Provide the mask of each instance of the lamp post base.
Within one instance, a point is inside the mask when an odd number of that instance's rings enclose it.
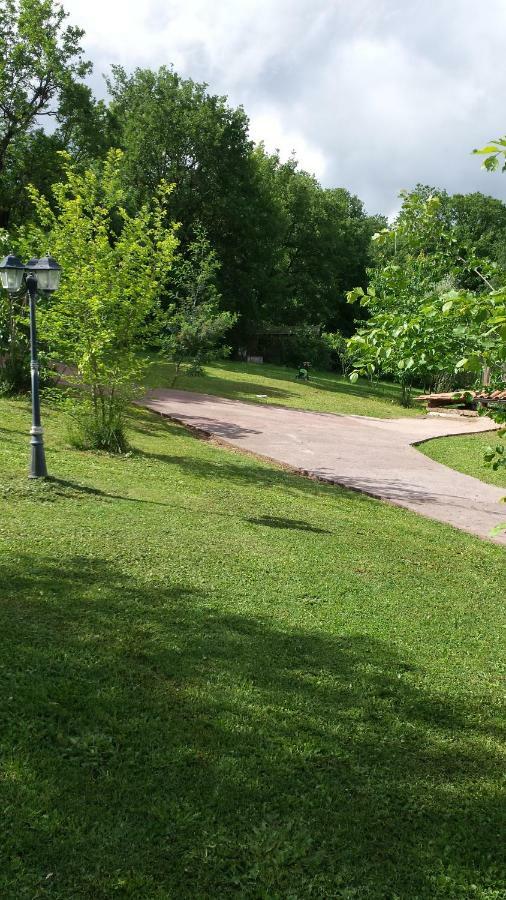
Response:
[[[31,456],[29,473],[28,477],[31,479],[42,478],[47,478],[47,471],[43,441],[43,429],[39,426],[32,426],[30,433],[31,437],[30,443],[31,445]]]

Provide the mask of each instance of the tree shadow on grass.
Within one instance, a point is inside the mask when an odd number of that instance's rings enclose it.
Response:
[[[400,387],[394,383],[386,382],[374,382],[364,379],[360,379],[354,383],[347,378],[316,370],[311,370],[308,387],[316,387],[322,391],[369,399],[393,401],[400,406]],[[277,381],[295,381],[296,368],[283,370],[279,370],[266,365],[262,372],[267,378]],[[243,391],[247,382],[238,381],[230,383]],[[222,380],[228,385],[228,379],[224,380],[221,376],[213,376],[218,380]],[[244,371],[240,369],[236,370],[230,367],[229,372]],[[264,383],[263,392],[267,389]],[[212,378],[212,374],[205,377]],[[260,385],[252,385],[256,388]]]
[[[324,484],[290,471],[275,467],[275,464],[262,466],[249,463],[247,454],[239,454],[240,462],[233,462],[237,458],[232,451],[228,454],[231,459],[226,459],[225,454],[216,455],[216,459],[210,459],[172,454],[155,453],[139,450],[134,453],[142,458],[151,459],[170,466],[174,466],[184,474],[204,479],[222,480],[229,484],[238,484],[245,486],[249,483],[253,487],[260,485],[278,488],[282,486],[286,493],[306,493],[314,497],[315,492],[326,490],[333,491],[342,490],[338,485]]]
[[[244,399],[245,396],[268,395],[269,399],[277,399],[281,401],[297,396],[296,392],[281,388],[277,388],[267,383],[255,381],[255,374],[250,371],[245,371],[244,374],[252,376],[243,380],[226,377],[222,374],[209,371],[204,375],[193,377],[181,374],[174,383],[173,371],[165,373],[160,369],[157,373],[157,377],[153,376],[149,378],[146,386],[148,391],[159,389],[188,391],[194,393],[201,393],[232,398]],[[265,373],[267,378],[277,378],[281,381],[291,381],[291,374],[288,369],[284,378],[280,375],[273,376],[270,371]],[[231,369],[227,371],[233,375],[235,370]],[[294,382],[296,372],[294,368],[293,373]],[[260,370],[259,375],[265,374]]]
[[[241,438],[260,433],[258,429],[249,428],[205,416],[198,417],[193,414],[187,417],[183,414],[177,417],[177,421],[185,425],[188,417],[188,425],[192,430],[196,430],[212,437],[232,440],[236,440]]]
[[[316,527],[305,521],[301,520],[295,520],[282,517],[266,516],[260,517],[251,517],[246,520],[252,524],[278,529],[297,530],[321,534],[331,534],[329,530]]]
[[[19,430],[12,428],[4,428],[0,426],[0,445],[5,442],[8,443],[14,443],[19,444],[19,437],[23,438],[28,443],[30,435],[29,434],[29,422],[26,431]]]
[[[500,811],[491,781],[502,769],[494,749],[495,725],[492,706],[432,692],[411,658],[364,634],[331,636],[227,611],[203,591],[184,583],[137,579],[102,559],[79,557],[63,560],[23,556],[1,566],[2,715],[4,860],[0,874],[2,897],[105,898],[327,897],[415,898],[484,896],[498,887]]]
[[[169,466],[175,466],[182,473],[205,479],[222,480],[232,484],[250,484],[254,486],[278,487],[282,484],[285,489],[305,492],[312,495],[319,490],[332,490],[333,486],[319,484],[273,463],[265,462],[265,465],[250,462],[247,452],[235,450],[232,446],[208,458],[192,455],[157,453],[135,445],[132,449],[132,455],[137,458],[151,460]],[[182,437],[186,440],[206,441],[206,437],[164,418],[158,417],[156,413],[145,411],[139,423],[137,415],[131,421],[132,432],[145,433],[155,436],[164,436],[167,430],[176,437]]]
[[[50,489],[54,488],[54,500],[57,497],[66,497],[70,499],[94,497],[105,500],[118,500],[151,505],[166,506],[170,506],[172,504],[152,499],[141,498],[104,491],[97,487],[55,477],[49,476],[46,480],[44,486],[48,485]]]
[[[245,380],[237,380],[225,379],[220,375],[215,375],[209,373],[199,382],[200,390],[205,393],[205,385],[208,384],[211,389],[217,390],[217,383],[223,386],[223,396],[236,396],[240,399],[250,396],[256,399],[258,394],[262,396],[267,395],[268,399],[276,399],[280,401],[289,399],[298,396],[297,392],[288,390],[285,388],[277,388],[268,383]],[[184,389],[189,391],[193,390],[190,380],[186,379],[184,383]],[[287,373],[283,380],[280,376],[278,380],[290,381],[290,373]],[[266,376],[270,379],[273,377],[270,374]],[[221,388],[219,393],[222,393]],[[295,376],[293,380],[295,383]]]

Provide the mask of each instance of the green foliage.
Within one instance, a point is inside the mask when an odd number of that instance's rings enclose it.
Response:
[[[0,393],[5,394],[17,393],[27,389],[30,383],[28,340],[28,327],[25,295],[16,296],[1,289],[0,294]]]
[[[358,371],[365,373],[382,372],[392,375],[407,389],[414,380],[433,384],[442,378],[455,378],[454,372],[467,370],[478,374],[497,344],[497,337],[491,332],[488,321],[496,302],[494,293],[474,292],[463,289],[471,273],[479,278],[484,290],[490,291],[493,267],[489,260],[478,260],[473,247],[463,245],[461,237],[441,213],[441,199],[435,196],[424,196],[421,191],[404,195],[403,207],[395,225],[376,235],[376,266],[369,271],[370,282],[366,291],[360,288],[348,293],[349,302],[359,302],[371,317],[348,343]]]
[[[4,355],[0,363],[0,394],[5,395],[13,395],[26,392],[30,386],[30,380],[29,357],[28,350],[24,341],[9,346],[9,352]],[[3,303],[0,311],[3,312]]]
[[[175,218],[181,222],[180,239],[183,250],[192,242],[196,223],[202,224],[221,265],[219,287],[229,311],[242,314],[249,305],[253,316],[255,303],[255,274],[261,264],[268,269],[272,261],[270,246],[270,199],[263,193],[249,140],[247,119],[243,109],[232,109],[224,98],[211,95],[205,85],[181,77],[169,68],[163,67],[156,72],[138,69],[130,75],[115,65],[110,81],[112,132],[114,142],[125,150],[124,177],[131,203],[136,206],[149,198],[161,178],[175,184],[172,207]]]
[[[12,231],[19,226],[36,218],[27,187],[34,185],[44,197],[52,202],[52,185],[65,177],[61,153],[66,150],[71,156],[74,164],[83,168],[104,157],[108,146],[107,111],[103,103],[94,101],[89,87],[75,83],[67,86],[60,96],[58,108],[55,114],[56,129],[49,134],[41,128],[33,128],[19,135],[10,146],[0,178],[1,203],[4,219]]]
[[[339,332],[330,333],[325,331],[322,335],[323,340],[326,342],[331,354],[331,366],[345,376],[349,375],[353,366],[353,359],[348,340]]]
[[[50,197],[52,184],[62,179],[63,175],[58,151],[63,148],[56,132],[50,135],[45,133],[42,128],[34,128],[19,135],[10,146],[0,178],[1,208],[0,215],[11,232],[18,226],[34,219],[33,207],[27,190],[28,184],[34,184],[44,196]]]
[[[67,414],[68,435],[70,444],[77,449],[89,450],[102,450],[115,453],[124,453],[128,448],[125,425],[125,420],[123,403],[118,401],[117,395],[114,402],[106,403],[105,407],[96,406],[90,398],[86,396],[78,398],[67,396],[63,404],[63,408]]]
[[[302,361],[308,361],[314,367],[324,370],[330,370],[332,362],[332,346],[327,336],[321,335],[319,327],[311,325],[297,325],[284,329],[280,335],[275,327],[265,325],[258,337],[258,349],[266,362],[293,367],[299,367]]]
[[[26,291],[23,287],[20,292],[15,295],[0,289],[0,394],[9,395],[23,394],[29,390],[31,382],[29,334],[29,309]],[[27,259],[33,256],[33,247],[46,247],[45,238],[34,229],[27,245],[26,234],[22,232],[16,233],[12,242],[7,233],[0,231],[0,256],[6,255],[13,243],[22,259]],[[39,343],[39,382],[42,387],[52,382],[54,373],[44,343]],[[40,306],[41,300],[39,296],[36,303]]]
[[[170,304],[165,331],[161,341],[163,352],[176,364],[174,382],[183,364],[187,364],[191,375],[202,375],[204,364],[220,356],[228,356],[229,350],[223,344],[224,337],[237,319],[234,315],[219,308],[221,299],[216,283],[219,264],[203,229],[199,226],[195,232],[195,237],[184,255],[176,255],[166,296]]]
[[[61,6],[51,0],[0,0],[0,185],[3,194],[7,187],[7,197],[3,197],[0,214],[5,225],[9,212],[8,201],[9,185],[13,180],[13,175],[19,168],[23,145],[30,141],[28,133],[41,116],[56,115],[60,99],[72,91],[77,79],[83,78],[92,68],[84,59],[80,43],[83,33],[81,29],[65,24],[67,15]]]
[[[147,319],[157,308],[177,244],[174,227],[166,223],[166,205],[171,188],[162,182],[152,202],[143,205],[134,216],[125,209],[125,195],[120,176],[122,153],[111,149],[102,168],[78,173],[67,155],[62,158],[67,180],[53,187],[57,211],[53,212],[48,202],[33,188],[32,195],[52,253],[58,258],[63,271],[60,289],[40,310],[40,332],[54,358],[75,370],[75,377],[68,376],[69,381],[78,381],[83,390],[75,402],[85,423],[83,434],[97,434],[101,447],[107,442],[105,436],[110,435],[109,448],[115,450],[121,445],[122,418],[142,373],[142,365],[138,353]],[[28,229],[24,240],[29,243],[33,230]],[[94,428],[89,425],[90,414],[95,418]]]
[[[212,95],[205,85],[183,78],[167,66],[155,71],[138,69],[131,74],[116,65],[109,80],[110,104],[98,103],[80,79],[87,69],[79,47],[80,29],[65,29],[65,15],[49,0],[4,0],[4,7],[19,16],[20,37],[30,33],[28,58],[18,49],[7,66],[4,87],[7,107],[11,110],[17,81],[26,87],[22,102],[38,114],[22,123],[9,143],[0,175],[0,223],[26,224],[34,215],[23,187],[30,182],[52,204],[51,185],[64,179],[61,151],[67,151],[81,170],[104,157],[109,146],[122,147],[125,153],[122,174],[131,215],[148,202],[162,179],[176,186],[171,200],[174,218],[182,224],[178,235],[185,254],[200,222],[219,261],[217,288],[222,297],[221,308],[237,317],[230,339],[236,347],[246,344],[262,322],[272,322],[279,326],[312,325],[351,334],[356,309],[345,304],[345,292],[355,284],[364,284],[372,232],[385,222],[367,217],[359,200],[342,189],[324,190],[310,174],[300,171],[294,158],[286,163],[250,141],[248,120],[243,108],[233,109],[224,97]],[[40,98],[37,93],[39,82],[30,75],[43,31],[53,36],[40,48],[37,72],[45,85]],[[37,126],[39,115],[54,115],[57,128],[49,134]]]
[[[283,229],[278,233],[277,294],[275,308],[266,297],[266,317],[279,324],[308,324],[350,328],[352,317],[344,302],[345,291],[352,285],[364,280],[366,263],[368,259],[370,239],[378,223],[365,216],[362,202],[343,189],[323,190],[314,177],[298,169],[295,160],[282,164],[276,156],[271,159],[272,170],[271,177],[272,190],[284,212]]]
[[[506,296],[505,278],[501,289],[495,292],[490,304],[485,311],[480,310],[474,313],[483,317],[483,321],[490,325],[489,337],[492,342],[487,351],[487,364],[493,372],[493,376],[497,384],[490,387],[497,386],[503,388],[506,383]],[[482,167],[493,172],[499,168],[499,160],[503,159],[502,172],[506,171],[506,138],[502,138],[481,149],[473,152],[487,156]],[[499,444],[494,448],[489,448],[485,459],[494,470],[502,469],[506,464],[506,445]],[[491,416],[500,426],[499,437],[504,438],[506,434],[506,415],[503,408],[488,406],[483,412]],[[473,368],[475,361],[472,354],[468,359],[462,361],[463,366]],[[494,530],[498,532],[506,530],[506,523]],[[466,311],[472,308],[471,304],[466,304]]]
[[[344,292],[354,284],[364,281],[371,234],[379,224],[366,216],[360,201],[343,189],[323,190],[314,177],[298,169],[295,159],[282,164],[277,154],[267,154],[262,146],[254,148],[248,136],[248,120],[243,110],[230,108],[225,98],[211,95],[205,85],[181,78],[173,71],[164,67],[157,72],[137,69],[131,76],[116,66],[110,81],[112,129],[115,143],[125,149],[125,177],[132,203],[142,202],[162,177],[174,182],[173,209],[182,226],[180,234],[183,250],[191,243],[196,222],[201,223],[220,264],[218,283],[223,308],[239,316],[232,338],[237,347],[255,333],[259,322],[272,322],[278,325],[310,324],[352,329],[353,309],[345,307]]]
[[[324,190],[313,176],[299,169],[295,159],[282,164],[277,154],[267,155],[261,145],[256,152],[257,163],[270,197],[274,198],[278,209],[278,224],[273,238],[274,266],[260,293],[261,308],[260,319],[279,325],[312,325],[334,330],[341,329],[349,334],[353,329],[354,310],[346,306],[345,293],[354,284],[365,281],[365,269],[369,260],[371,235],[385,220],[366,216],[361,201],[344,189]]]
[[[473,151],[474,154],[483,155],[487,158],[484,159],[482,167],[491,172],[500,170],[506,171],[506,136],[495,140],[482,147]]]
[[[497,444],[495,447],[489,446],[486,451],[484,457],[485,461],[491,464],[493,471],[497,471],[498,469],[506,467],[506,461],[505,448],[503,444]]]

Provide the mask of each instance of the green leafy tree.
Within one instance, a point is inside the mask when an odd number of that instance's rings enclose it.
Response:
[[[367,217],[360,201],[343,189],[323,190],[313,176],[299,169],[295,159],[282,163],[278,154],[268,154],[261,145],[254,150],[254,157],[258,170],[261,189],[270,202],[258,203],[251,218],[263,236],[268,238],[268,250],[263,250],[254,273],[256,291],[253,316],[250,304],[244,312],[243,332],[250,330],[257,334],[260,325],[264,332],[275,326],[320,326],[352,333],[355,310],[346,305],[345,294],[357,282],[366,283],[366,267],[370,257],[370,239],[374,231],[385,224],[385,220]]]
[[[174,384],[183,364],[189,366],[189,374],[200,374],[204,364],[219,356],[225,356],[229,351],[223,344],[225,336],[235,322],[235,315],[220,309],[221,298],[216,283],[219,263],[202,227],[197,227],[195,237],[184,254],[175,259],[167,295],[170,304],[166,329],[162,341],[163,350],[175,364]]]
[[[501,138],[495,139],[484,146],[473,150],[474,154],[485,156],[482,167],[487,170],[492,172],[500,170],[506,172],[506,135]]]
[[[0,0],[0,181],[6,170],[16,168],[16,159],[27,140],[26,136],[44,116],[57,116],[60,101],[76,90],[75,83],[90,71],[91,65],[84,59],[80,42],[84,32],[80,28],[66,24],[67,15],[61,6],[51,0]],[[8,224],[9,212],[8,193],[0,205],[0,225]]]
[[[142,362],[139,357],[148,318],[157,309],[177,245],[175,227],[167,222],[167,201],[171,188],[163,181],[152,200],[144,203],[134,215],[125,208],[125,193],[121,177],[122,151],[110,150],[102,167],[77,172],[68,154],[62,159],[66,180],[54,186],[56,210],[33,188],[32,193],[47,242],[63,269],[61,289],[40,307],[40,333],[54,358],[68,365],[76,374],[80,389],[74,400],[74,411],[78,429],[76,439],[81,445],[121,451],[125,446],[124,415],[142,374]],[[35,239],[34,229],[29,229],[25,235],[25,243]],[[36,244],[40,246],[40,234],[36,234]]]
[[[480,193],[448,195],[446,191],[420,184],[412,191],[403,193],[403,204],[395,225],[395,242],[390,242],[389,249],[383,244],[381,248],[382,253],[376,258],[395,257],[398,264],[402,265],[404,258],[412,253],[414,242],[418,241],[418,249],[429,255],[436,251],[436,241],[446,237],[446,252],[449,248],[451,238],[453,257],[451,261],[445,251],[444,265],[454,269],[463,287],[474,291],[487,290],[487,283],[470,263],[486,260],[490,277],[496,286],[500,285],[505,275],[504,269],[506,237],[506,205],[495,198]],[[428,230],[420,219],[424,203],[429,201],[432,205],[430,210],[432,221]]]
[[[333,368],[335,368],[345,376],[349,375],[353,368],[353,357],[350,349],[349,342],[344,335],[339,332],[327,333],[323,332],[322,338],[327,344],[330,351]]]
[[[376,265],[369,270],[370,282],[366,292],[361,287],[349,293],[349,302],[359,302],[369,313],[369,320],[350,340],[350,349],[356,360],[355,377],[364,372],[390,374],[403,386],[403,402],[410,403],[410,388],[415,380],[442,385],[443,379],[455,382],[456,364],[476,347],[485,349],[486,337],[479,318],[463,321],[451,298],[464,288],[473,275],[482,289],[490,292],[494,266],[491,261],[477,258],[474,247],[465,243],[441,211],[441,198],[418,191],[405,195],[402,210],[394,227],[384,229],[376,235]]]
[[[0,179],[0,191],[5,218],[11,231],[34,217],[35,213],[27,189],[28,185],[34,186],[52,203],[52,185],[64,178],[61,152],[66,151],[71,155],[75,164],[83,168],[104,157],[108,148],[108,113],[104,103],[95,101],[88,86],[77,83],[70,83],[61,94],[54,120],[56,127],[50,134],[40,127],[36,127],[19,134],[10,147]]]
[[[286,215],[284,232],[280,236],[279,254],[282,268],[282,295],[276,309],[277,321],[292,324],[330,325],[335,328],[350,326],[351,314],[346,308],[345,293],[356,283],[364,280],[370,241],[373,231],[360,201],[343,189],[324,190],[313,176],[298,169],[296,161],[277,165],[278,193]]]
[[[138,69],[131,76],[116,66],[109,84],[112,140],[125,149],[125,174],[132,204],[142,202],[162,176],[175,184],[173,199],[174,214],[181,223],[180,238],[183,249],[191,242],[195,223],[202,223],[220,264],[217,280],[224,308],[239,316],[230,337],[237,346],[244,343],[264,325],[323,325],[352,331],[353,308],[345,306],[345,292],[355,284],[364,283],[371,235],[383,221],[374,223],[365,215],[361,202],[344,190],[324,191],[313,176],[299,170],[295,159],[282,164],[277,154],[268,154],[262,146],[254,147],[248,135],[249,122],[243,108],[231,109],[225,98],[212,95],[205,85],[186,80],[165,66],[156,72]]]
[[[29,310],[26,291],[23,285],[21,289],[16,295],[0,289],[0,393],[13,395],[22,394],[29,390],[31,381],[29,339]],[[34,236],[27,246],[23,231],[14,235],[14,239],[4,230],[0,230],[0,256],[6,255],[15,247],[21,259],[27,259],[33,256],[33,247],[45,247],[45,237],[41,234],[39,240]],[[47,368],[46,354],[43,347],[39,347],[40,382],[44,385],[50,374]]]
[[[272,267],[272,252],[269,240],[273,233],[269,223],[272,201],[264,189],[248,134],[248,120],[242,108],[232,109],[224,98],[212,95],[205,85],[181,77],[171,69],[163,67],[156,72],[138,69],[130,76],[121,67],[113,67],[113,75],[109,82],[111,97],[110,109],[114,141],[125,150],[125,178],[132,204],[144,202],[162,177],[175,184],[172,206],[176,219],[181,223],[180,238],[183,249],[191,243],[196,222],[203,226],[220,262],[219,285],[227,310],[253,320],[258,316],[258,283]]]
[[[506,286],[496,292],[491,304],[485,312],[485,321],[489,321],[491,335],[498,337],[495,352],[489,353],[488,361],[492,370],[495,374],[491,388],[496,386],[504,389],[506,365]],[[485,156],[483,167],[489,171],[506,170],[506,136],[493,142],[473,152]],[[496,469],[506,467],[506,447],[502,442],[494,447],[490,447],[486,455],[486,461]],[[503,408],[493,408],[486,410],[500,427],[499,437],[503,439],[506,435],[506,414]],[[476,364],[472,355],[468,360],[464,360],[463,365],[473,368]],[[465,297],[459,299],[466,309],[470,309]],[[496,529],[496,531],[504,530],[505,524]],[[493,310],[491,315],[491,306]]]

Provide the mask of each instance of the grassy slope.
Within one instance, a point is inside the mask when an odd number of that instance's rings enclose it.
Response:
[[[486,482],[506,488],[506,472],[504,468],[495,471],[483,461],[486,448],[499,442],[495,435],[490,433],[442,438],[438,438],[418,445],[418,449],[431,458],[445,465]]]
[[[296,370],[278,366],[249,364],[233,362],[221,362],[206,367],[206,375],[202,377],[179,376],[174,386],[174,366],[154,358],[146,380],[147,387],[172,387],[231,398],[259,403],[268,403],[323,412],[364,415],[385,418],[417,415],[424,411],[418,408],[405,409],[399,404],[400,392],[398,385],[387,383],[370,383],[364,379],[354,385],[347,379],[328,372],[312,372],[310,383],[295,381]],[[256,395],[267,395],[266,400]]]
[[[0,401],[0,717],[2,844],[0,896],[17,900],[127,897],[154,900],[228,897],[275,898],[503,898],[500,879],[500,638],[499,605],[504,592],[504,549],[372,500],[305,480],[198,440],[140,410],[132,420],[134,453],[122,458],[66,450],[56,414],[46,415],[49,468],[59,481],[41,484],[26,481],[28,408],[23,404]]]

